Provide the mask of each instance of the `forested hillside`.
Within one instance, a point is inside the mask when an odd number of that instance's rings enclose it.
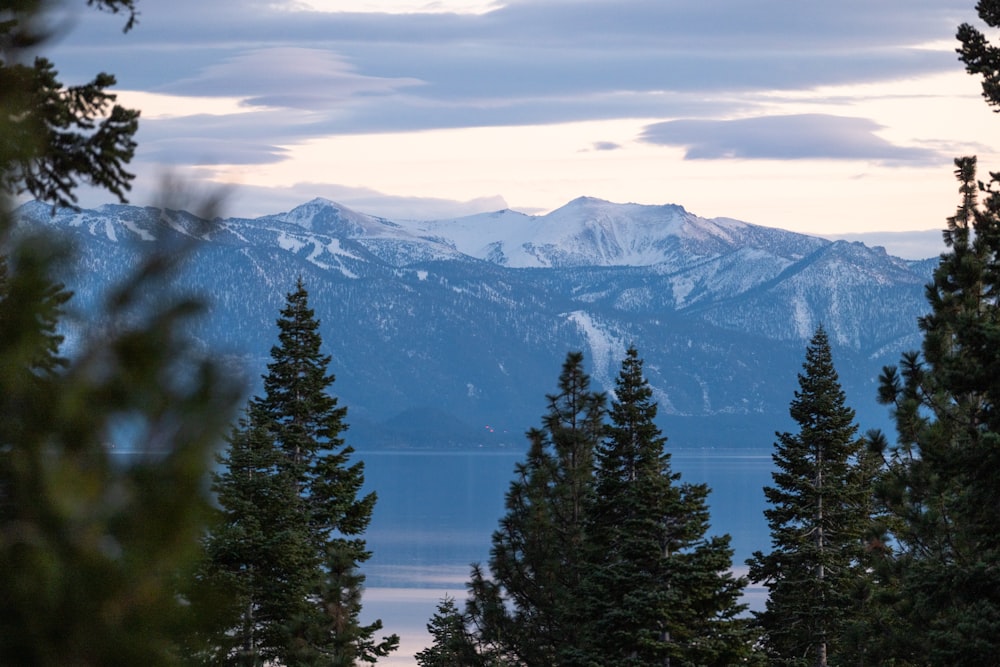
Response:
[[[844,385],[867,425],[884,425],[886,413],[875,404],[875,380],[881,366],[918,344],[916,320],[925,310],[922,293],[934,262],[905,261],[859,243],[836,242],[730,220],[704,220],[677,206],[651,207],[580,199],[547,216],[500,215],[436,222],[395,222],[358,213],[319,199],[285,213],[254,219],[223,219],[204,226],[190,213],[115,205],[79,212],[33,203],[18,209],[21,229],[55,229],[77,242],[81,260],[66,282],[76,293],[74,308],[94,312],[102,294],[156,239],[185,247],[190,257],[177,282],[183,289],[211,295],[209,315],[192,331],[207,348],[226,353],[235,370],[255,379],[270,347],[269,323],[286,289],[300,277],[306,280],[339,376],[339,390],[350,406],[362,446],[448,447],[493,444],[520,445],[523,427],[537,412],[525,387],[544,386],[547,372],[569,348],[585,351],[589,370],[602,390],[611,390],[619,357],[631,343],[643,350],[651,385],[676,443],[700,446],[731,446],[734,430],[754,433],[739,443],[766,445],[783,412],[801,347],[817,325],[824,325],[842,362]],[[512,260],[515,250],[532,253],[519,263]],[[68,330],[70,348],[84,332]],[[568,255],[551,252],[554,244],[573,250]]]

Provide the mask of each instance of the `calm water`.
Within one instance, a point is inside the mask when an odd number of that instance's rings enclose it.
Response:
[[[360,453],[366,464],[366,488],[377,492],[379,498],[366,540],[374,555],[366,565],[367,585],[364,600],[365,618],[381,618],[387,631],[401,635],[402,647],[396,656],[379,664],[413,665],[413,653],[430,641],[424,626],[445,594],[461,599],[471,563],[488,561],[491,534],[503,512],[503,501],[516,463],[524,458],[523,451],[475,451],[463,452],[429,452],[374,451]],[[771,482],[771,449],[734,450],[673,450],[673,466],[685,481],[707,483],[712,490],[709,500],[712,514],[711,534],[730,533],[734,550],[734,571],[745,573],[744,561],[756,549],[768,549],[769,539],[763,511],[765,503],[761,487]],[[749,590],[745,600],[755,609],[764,605],[761,590]]]

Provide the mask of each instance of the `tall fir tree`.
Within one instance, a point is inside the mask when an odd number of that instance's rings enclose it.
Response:
[[[213,490],[221,509],[219,521],[209,534],[205,545],[207,560],[199,585],[193,593],[196,602],[207,601],[216,609],[224,611],[206,625],[208,651],[202,657],[210,664],[253,667],[284,658],[291,630],[289,620],[303,616],[310,591],[306,574],[314,564],[302,518],[301,498],[295,485],[282,466],[281,454],[274,446],[265,428],[244,419],[233,428],[226,452],[218,458],[220,470],[214,474]]]
[[[762,633],[761,642],[772,664],[823,667],[829,664],[842,664],[841,652],[857,612],[853,594],[859,577],[868,576],[862,571],[863,541],[868,533],[871,518],[856,468],[863,444],[834,367],[827,333],[820,326],[810,341],[789,414],[799,427],[798,433],[779,433],[773,456],[776,470],[772,475],[775,484],[764,489],[769,506],[765,513],[771,533],[772,549],[767,555],[757,550],[748,561],[750,580],[765,585],[769,592],[765,611],[756,614],[756,621]]]
[[[962,43],[958,51],[961,60],[966,66],[966,71],[970,74],[981,77],[982,95],[989,105],[994,107],[994,111],[1000,111],[1000,48],[990,42],[982,31],[968,23],[962,23],[957,30],[957,39]],[[990,28],[1000,28],[1000,0],[979,0],[976,6],[978,16]]]
[[[215,484],[224,520],[205,542],[209,558],[206,568],[207,586],[234,579],[242,597],[232,608],[237,615],[215,640],[223,659],[233,664],[261,664],[269,660],[290,664],[352,665],[389,654],[399,643],[395,635],[375,640],[381,621],[364,625],[359,621],[361,588],[364,580],[358,566],[370,557],[363,539],[376,499],[374,492],[360,496],[364,480],[363,462],[350,462],[353,449],[342,441],[346,411],[328,391],[335,378],[328,371],[330,356],[322,354],[318,320],[308,305],[308,294],[300,278],[277,322],[279,333],[264,380],[264,396],[251,399],[245,420],[234,432]],[[233,544],[242,544],[241,553],[234,553]]]
[[[506,512],[493,536],[488,579],[480,567],[474,567],[469,587],[468,613],[484,653],[500,660],[529,667],[574,664],[575,656],[583,642],[583,602],[581,590],[585,559],[585,519],[592,503],[593,452],[603,432],[604,395],[590,390],[590,379],[583,369],[583,354],[573,351],[567,355],[559,380],[559,393],[547,396],[549,408],[541,427],[528,432],[530,447],[525,461],[516,466],[515,477],[506,496]]]
[[[881,617],[894,620],[881,628],[884,640],[877,645],[882,662],[905,665],[994,664],[1000,647],[1000,540],[993,524],[1000,501],[1000,418],[997,407],[1000,390],[1000,316],[997,303],[1000,275],[1000,174],[991,173],[987,184],[977,179],[976,157],[955,159],[961,204],[943,233],[946,250],[925,293],[932,311],[918,322],[924,337],[921,351],[904,352],[898,366],[886,367],[880,379],[879,401],[892,407],[897,433],[896,445],[882,445],[887,464],[880,495],[890,514],[895,553],[882,561]],[[966,22],[958,27],[959,55],[968,73],[981,78],[982,96],[995,111],[1000,110],[1000,49],[979,29]],[[975,5],[980,19],[990,28],[1000,28],[1000,1],[981,0]]]
[[[745,619],[736,618],[746,609],[739,601],[746,580],[731,576],[732,555],[728,536],[708,537],[707,485],[680,483],[680,474],[672,471],[664,437],[655,423],[657,407],[636,349],[631,347],[622,363],[610,412],[611,426],[596,455],[595,494],[587,524],[589,556],[586,568],[586,664],[626,666],[743,664],[751,657],[753,642]]]
[[[881,379],[880,400],[892,407],[898,435],[897,444],[886,451],[890,463],[883,490],[886,503],[896,519],[896,557],[888,565],[896,587],[891,613],[899,620],[885,657],[906,664],[949,665],[992,665],[1000,651],[1000,537],[995,524],[1000,502],[1000,305],[1000,174],[991,174],[989,186],[977,181],[975,157],[956,159],[961,201],[956,214],[949,219],[943,238],[948,247],[926,292],[931,312],[918,321],[924,337],[921,353],[904,353],[899,367],[885,367]],[[981,190],[988,194],[981,205],[977,197]]]
[[[447,596],[439,602],[435,613],[427,624],[427,629],[433,640],[431,645],[416,653],[414,657],[419,667],[486,667],[490,664],[488,660],[483,658],[477,650],[475,639],[469,633],[465,617],[452,597]]]

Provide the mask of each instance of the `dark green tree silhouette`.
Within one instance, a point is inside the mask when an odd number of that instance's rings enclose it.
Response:
[[[206,586],[217,588],[234,581],[233,621],[216,636],[213,660],[233,664],[258,664],[269,661],[297,664],[351,665],[389,654],[399,643],[395,635],[376,641],[373,636],[381,627],[380,620],[364,626],[359,620],[363,577],[358,568],[370,555],[361,536],[367,528],[376,499],[374,492],[360,496],[364,480],[363,462],[350,462],[353,449],[342,441],[346,411],[328,391],[335,379],[328,371],[330,356],[322,354],[318,320],[308,304],[308,293],[300,279],[277,320],[279,333],[264,380],[264,395],[250,400],[245,420],[235,429],[214,484],[224,516],[207,540]]]
[[[918,665],[991,664],[1000,650],[1000,534],[996,529],[996,512],[1000,504],[1000,312],[1000,203],[998,174],[991,174],[989,186],[976,182],[976,158],[956,159],[961,201],[957,213],[949,219],[943,238],[948,247],[926,291],[931,312],[918,321],[924,337],[921,351],[904,354],[898,367],[885,367],[881,379],[880,400],[892,407],[898,435],[896,446],[886,448],[889,466],[883,490],[885,502],[897,520],[894,536],[898,548],[889,573],[896,585],[892,615],[900,620],[892,637],[889,657]],[[979,191],[987,192],[981,205],[978,200]]]
[[[435,613],[427,624],[427,629],[433,640],[431,645],[414,654],[417,664],[423,667],[484,667],[489,664],[480,655],[476,648],[475,640],[467,630],[466,619],[453,598],[446,596],[438,605]]]
[[[12,236],[11,195],[25,190],[56,205],[72,202],[78,182],[94,183],[121,197],[131,177],[123,170],[130,157],[135,112],[107,109],[113,98],[102,91],[112,80],[103,74],[82,89],[62,89],[47,60],[26,64],[25,50],[43,48],[46,35],[38,32],[49,4],[34,0],[5,3],[0,22],[0,277],[0,564],[0,665],[180,665],[182,651],[191,645],[192,616],[180,595],[210,508],[203,480],[211,454],[231,417],[237,394],[229,373],[202,356],[183,332],[201,304],[167,289],[181,253],[158,244],[126,281],[110,289],[102,311],[77,322],[73,353],[60,357],[67,293],[55,276],[67,274],[72,254],[54,238]],[[135,21],[132,0],[92,0],[88,5],[128,13],[127,28]]]
[[[23,54],[30,48],[36,47],[47,39],[42,18],[49,3],[39,0],[20,0],[3,6],[4,15],[0,23],[0,138],[0,190],[11,194],[29,193],[37,199],[59,206],[72,206],[78,200],[75,191],[80,182],[100,187],[123,201],[134,176],[125,169],[134,154],[139,112],[114,104],[116,96],[106,90],[116,83],[112,74],[100,73],[88,84],[66,87],[59,81],[53,63],[42,57],[36,57],[29,64]],[[87,4],[103,10],[127,15],[125,30],[131,29],[136,21],[135,0],[88,0]]]
[[[489,579],[479,566],[473,568],[467,612],[485,656],[529,666],[567,664],[583,643],[584,600],[581,592],[586,550],[584,523],[593,497],[593,452],[603,433],[604,395],[590,390],[590,377],[584,372],[582,353],[568,353],[559,380],[559,393],[548,396],[549,409],[541,427],[528,432],[530,447],[525,461],[516,465],[515,478],[506,495],[506,512],[492,538]]]
[[[0,253],[0,343],[8,352],[8,362],[11,366],[3,370],[8,374],[27,374],[21,381],[33,382],[36,375],[47,376],[66,366],[66,360],[59,355],[63,337],[58,328],[60,320],[65,316],[64,307],[72,296],[62,283],[54,281],[50,275],[53,265],[66,259],[67,249],[51,238],[35,237],[23,240],[10,250],[18,272],[12,279],[8,277],[8,258]]]
[[[204,630],[209,638],[206,662],[223,665],[261,665],[279,658],[289,639],[288,619],[302,617],[310,590],[300,574],[313,564],[300,509],[300,498],[295,484],[283,471],[280,457],[265,429],[244,419],[233,429],[226,452],[218,458],[221,468],[214,476],[213,490],[222,509],[219,522],[210,533],[205,545],[208,563],[193,594],[194,602],[203,604],[207,601],[219,611],[215,617],[209,616]]]
[[[587,629],[586,644],[589,654],[583,663],[614,665],[730,665],[743,663],[752,654],[752,639],[745,619],[736,619],[746,607],[738,602],[746,581],[730,575],[732,554],[728,536],[707,537],[709,513],[706,501],[709,490],[704,484],[680,483],[680,474],[672,471],[664,437],[655,423],[657,408],[635,347],[630,348],[622,364],[610,410],[611,423],[606,437],[597,449],[594,500],[587,525],[589,555],[586,571]]]
[[[982,94],[989,105],[994,107],[994,111],[1000,111],[1000,48],[990,43],[986,36],[982,31],[968,23],[962,23],[957,30],[957,38],[962,43],[958,51],[961,60],[965,65],[968,73],[981,78]],[[980,19],[990,28],[1000,28],[1000,2],[996,0],[979,0],[976,7]]]
[[[195,556],[209,507],[204,478],[210,454],[221,436],[238,394],[225,371],[203,357],[181,332],[198,305],[189,299],[171,297],[163,285],[172,259],[164,255],[149,256],[130,281],[111,294],[105,313],[91,322],[92,332],[65,363],[53,355],[62,293],[51,278],[58,258],[43,254],[54,246],[42,242],[17,245],[11,252],[6,294],[0,301],[0,454],[0,585],[0,663],[43,665],[88,664],[179,664],[180,647],[189,641],[188,610],[177,594]]]
[[[848,407],[833,363],[828,337],[821,326],[810,340],[795,396],[790,406],[790,415],[800,428],[797,433],[779,433],[773,457],[777,470],[773,474],[774,485],[763,489],[769,505],[765,512],[771,533],[772,549],[769,553],[755,552],[748,561],[750,581],[764,584],[769,592],[766,609],[755,616],[762,633],[762,643],[771,664],[810,666],[838,664],[846,632],[854,620],[856,607],[852,594],[858,579],[866,576],[861,566],[864,540],[869,531],[871,515],[863,501],[865,490],[855,486],[861,479],[855,469],[864,442],[857,435],[854,411]]]

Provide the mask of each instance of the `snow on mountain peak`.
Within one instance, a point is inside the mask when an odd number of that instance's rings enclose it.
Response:
[[[362,237],[377,237],[394,233],[386,228],[399,228],[396,224],[380,218],[357,212],[343,205],[321,197],[317,197],[288,211],[271,217],[278,220],[301,227],[307,231],[351,238]]]
[[[537,235],[521,246],[521,251],[543,266],[575,265],[611,266],[616,265],[645,266],[668,262],[679,253],[711,256],[730,251],[737,240],[733,235],[734,230],[750,228],[744,222],[741,229],[724,223],[704,219],[690,213],[681,206],[673,204],[655,206],[631,203],[619,204],[589,197],[580,197],[540,218]]]
[[[740,248],[768,253],[776,252],[792,262],[809,254],[830,241],[723,218],[705,220],[676,205],[619,204],[591,197],[580,197],[547,214],[536,217],[507,209],[452,219],[397,222],[359,212],[319,196],[288,211],[251,220],[221,221],[222,226],[235,238],[248,238],[258,231],[276,235],[286,246],[326,248],[334,238],[348,242],[348,246],[365,248],[383,260],[395,265],[465,256],[509,267],[658,266],[667,273],[698,258],[705,260],[727,255]],[[69,224],[80,225],[85,218],[132,218],[139,212],[91,211]],[[38,206],[22,208],[22,213],[41,214]]]
[[[681,206],[672,204],[656,206],[631,203],[619,204],[591,197],[580,197],[545,215],[531,216],[509,210],[478,214],[461,218],[403,223],[415,236],[447,244],[463,254],[513,268],[576,266],[647,266],[673,262],[684,256],[712,257],[732,251],[735,246],[748,242],[755,247],[764,247],[774,234],[791,234],[726,219],[707,220],[690,213]]]

